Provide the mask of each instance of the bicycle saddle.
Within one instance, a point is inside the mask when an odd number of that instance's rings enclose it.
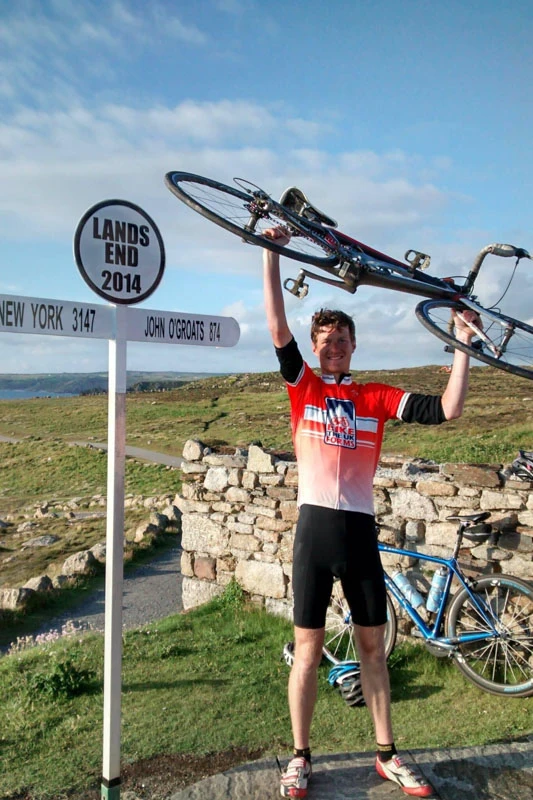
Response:
[[[311,204],[309,200],[302,191],[295,187],[290,187],[282,193],[279,203],[290,211],[297,215],[316,223],[329,227],[337,227],[338,223],[334,220],[326,215]]]

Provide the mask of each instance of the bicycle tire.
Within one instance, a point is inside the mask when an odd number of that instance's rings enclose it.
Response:
[[[454,656],[454,663],[467,679],[486,692],[502,696],[526,697],[533,695],[533,589],[525,582],[511,575],[485,575],[474,582],[472,590],[480,595],[496,616],[497,622],[495,626],[500,636],[496,638],[478,610],[474,606],[468,591],[464,588],[455,595],[450,605],[446,620],[446,635],[451,638],[458,637],[462,634],[486,631],[488,638],[474,642],[460,644]]]
[[[165,183],[172,193],[193,210],[246,242],[266,248],[272,251],[298,261],[320,267],[332,267],[339,263],[339,256],[335,254],[335,244],[326,242],[327,229],[322,233],[320,226],[310,223],[287,210],[259,189],[260,196],[268,199],[269,210],[262,210],[258,219],[254,221],[254,231],[246,229],[252,216],[251,204],[256,204],[253,193],[229,186],[212,179],[184,172],[169,172],[165,177]],[[280,225],[290,229],[292,236],[289,246],[278,245],[272,240],[263,236],[261,231]]]
[[[332,596],[326,617],[325,636],[323,654],[333,665],[345,661],[360,661],[357,650],[350,610],[342,589],[340,581],[335,581],[332,592]],[[386,659],[395,648],[397,632],[397,618],[392,600],[387,592],[386,596],[387,606],[387,620],[384,635]]]
[[[502,343],[504,328],[494,322],[493,315],[497,316],[502,322],[514,328],[514,333],[503,354],[499,358],[491,354],[483,344],[483,350],[460,342],[449,329],[452,310],[463,311],[468,309],[459,301],[433,300],[425,300],[416,307],[417,318],[429,331],[452,347],[461,350],[470,356],[491,366],[533,381],[533,326],[499,313],[491,311],[490,318],[483,308],[476,309],[480,315],[484,331],[498,347]]]

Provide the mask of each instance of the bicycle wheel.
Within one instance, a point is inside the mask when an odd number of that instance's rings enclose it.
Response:
[[[521,697],[533,695],[533,589],[525,582],[512,576],[500,575],[489,575],[477,579],[472,588],[475,594],[491,609],[496,635],[475,605],[468,591],[464,589],[457,593],[451,602],[446,621],[446,636],[460,638],[473,633],[486,633],[486,638],[475,641],[460,643],[455,658],[455,664],[471,682],[490,694]]]
[[[495,312],[489,312],[481,308],[476,309],[481,319],[484,332],[491,342],[486,342],[479,339],[469,346],[458,341],[455,337],[451,320],[451,311],[465,311],[466,307],[459,302],[439,300],[425,300],[416,307],[417,318],[429,331],[452,347],[459,349],[472,357],[497,368],[528,379],[533,379],[533,326]]]
[[[353,625],[351,621],[351,613],[343,592],[340,581],[334,581],[332,596],[326,617],[325,634],[323,653],[326,658],[334,664],[344,661],[359,661],[356,645]],[[391,599],[388,592],[386,596],[387,604],[387,620],[384,636],[386,657],[388,658],[396,643],[397,625],[396,613]]]
[[[208,178],[183,172],[170,172],[165,177],[166,186],[185,204],[211,221],[247,242],[263,247],[301,262],[318,266],[332,267],[340,261],[335,251],[335,242],[329,233],[330,245],[326,240],[329,231],[302,219],[271,199],[265,192],[243,180],[239,183],[244,188],[234,188]],[[289,229],[291,233],[291,240],[288,246],[279,246],[263,235],[264,230],[280,225]]]

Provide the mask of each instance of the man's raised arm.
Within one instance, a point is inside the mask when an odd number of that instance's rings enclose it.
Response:
[[[455,419],[461,416],[468,388],[469,376],[469,355],[455,348],[451,374],[441,400],[443,410],[447,420]],[[470,345],[474,332],[455,314],[456,337],[463,342]],[[464,311],[463,317],[481,326],[477,313],[471,311]]]
[[[278,348],[283,347],[289,343],[293,337],[287,322],[280,274],[279,255],[267,249],[263,249],[263,258],[264,297],[267,322],[274,346]],[[282,229],[274,228],[264,232],[264,235],[279,242],[280,246],[286,244],[289,240],[288,236]]]

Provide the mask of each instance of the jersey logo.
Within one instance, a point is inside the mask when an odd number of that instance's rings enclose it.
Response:
[[[352,400],[341,399],[326,397],[326,420],[324,442],[331,445],[345,447],[351,449],[355,449],[357,445],[356,432],[356,423],[355,406]]]

